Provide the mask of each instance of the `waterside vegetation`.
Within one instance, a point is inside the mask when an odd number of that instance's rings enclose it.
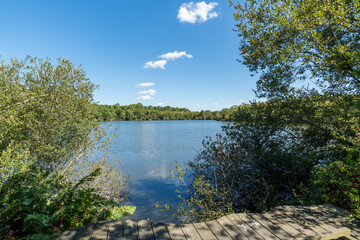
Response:
[[[310,204],[331,203],[351,211],[350,218],[360,218],[360,76],[360,1],[326,0],[284,1],[248,0],[243,3],[232,3],[235,9],[236,31],[240,39],[240,62],[248,67],[250,71],[258,76],[256,96],[267,101],[263,102],[253,102],[236,110],[233,123],[224,128],[224,133],[215,139],[205,139],[203,151],[189,164],[191,171],[187,173],[179,167],[174,175],[185,182],[190,181],[177,208],[177,217],[182,221],[205,221],[235,212],[262,212],[282,204]]]
[[[0,65],[0,219],[0,239],[49,239],[62,231],[105,219],[118,218],[133,212],[134,208],[127,206],[123,206],[127,193],[127,176],[123,175],[118,167],[118,159],[109,158],[108,154],[111,138],[105,136],[106,131],[97,122],[92,114],[93,92],[96,87],[86,76],[82,68],[76,68],[70,61],[60,58],[57,65],[53,65],[49,59],[44,60],[28,57],[23,60],[14,59],[9,63],[2,61]],[[94,152],[100,153],[101,158],[94,158]]]

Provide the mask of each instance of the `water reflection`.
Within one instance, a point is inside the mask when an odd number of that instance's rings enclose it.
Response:
[[[156,139],[155,132],[155,124],[152,124],[152,122],[141,122],[140,125],[140,135],[141,141],[140,145],[139,145],[141,149],[140,154],[142,158],[146,160],[147,159],[154,158],[156,157],[155,150],[155,143]]]
[[[131,179],[129,199],[129,202],[137,207],[137,212],[131,217],[134,219],[144,219],[149,218],[153,221],[175,222],[170,213],[164,213],[155,207],[156,202],[177,204],[178,199],[176,189],[181,190],[182,186],[177,180],[169,177],[168,169],[175,169],[174,161],[176,160],[182,168],[186,167],[186,163],[194,158],[201,147],[202,140],[207,136],[212,136],[221,131],[222,123],[214,121],[135,121],[133,122],[113,122],[110,130],[114,131],[116,129],[116,141],[112,148],[111,154],[119,156],[122,161],[122,171],[130,175]]]

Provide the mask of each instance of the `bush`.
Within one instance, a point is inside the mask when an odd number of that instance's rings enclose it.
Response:
[[[201,176],[213,185],[229,193],[227,197],[233,203],[233,207],[236,212],[250,211],[255,212],[260,212],[286,202],[292,199],[292,190],[302,183],[308,185],[308,176],[311,171],[312,163],[304,154],[294,154],[294,149],[297,141],[280,129],[276,129],[272,127],[256,127],[240,125],[231,125],[225,128],[225,137],[218,136],[217,140],[204,142],[204,149],[199,155],[196,160],[189,164],[195,172],[196,176]]]
[[[75,185],[63,182],[63,177],[40,168],[30,168],[24,171],[19,171],[2,183],[0,190],[0,238],[40,238],[47,239],[53,237],[58,233],[68,229],[76,228],[90,223],[121,216],[127,213],[120,208],[118,203],[109,200],[96,193],[95,189],[88,188],[82,189],[80,185],[93,181],[100,173],[100,168],[83,178]]]
[[[189,179],[185,179],[189,177],[187,168],[184,172],[178,165],[176,161],[175,163],[177,171],[175,175],[174,175],[172,170],[170,170],[170,177],[176,177],[184,184],[185,188],[183,192],[178,191],[179,203],[177,204],[174,215],[175,219],[184,223],[209,221],[234,212],[231,200],[228,193],[225,188],[218,188],[200,176],[192,175],[193,179],[190,185],[188,185]],[[175,208],[175,206],[171,206],[168,204],[162,205],[157,202],[157,207],[162,208],[162,211],[169,211]]]
[[[355,217],[360,219],[360,140],[359,138],[360,130],[359,126],[353,126],[352,128],[351,135],[346,137],[339,135],[344,142],[332,148],[335,156],[339,157],[338,160],[331,161],[318,166],[314,169],[312,181],[313,180],[314,192],[323,202],[331,203],[351,211],[352,213],[351,217]],[[342,158],[338,155],[344,155]]]
[[[190,162],[191,172],[190,183],[183,195],[180,195],[181,203],[177,209],[177,217],[183,221],[205,221],[218,218],[224,215],[236,212],[262,212],[274,207],[294,200],[293,190],[302,184],[307,186],[310,182],[309,178],[312,168],[312,162],[299,148],[295,155],[293,150],[298,142],[293,137],[294,132],[288,134],[281,128],[248,126],[237,124],[230,124],[224,128],[225,136],[220,135],[214,140],[207,138],[203,143],[204,148],[194,161]],[[178,177],[184,180],[184,173],[180,169]]]
[[[0,67],[0,238],[43,238],[48,239],[58,232],[77,227],[104,219],[111,219],[130,214],[135,209],[128,206],[122,206],[126,198],[127,188],[127,177],[120,172],[118,159],[113,159],[108,156],[111,137],[106,136],[105,128],[97,122],[92,111],[93,107],[93,92],[96,87],[86,76],[84,69],[74,66],[69,60],[59,59],[57,65],[53,65],[50,60],[27,57],[23,60],[12,59],[10,63],[1,60]]]
[[[290,99],[284,101],[271,101],[243,106],[239,108],[235,117],[237,122],[224,127],[224,136],[220,135],[214,140],[209,138],[203,142],[204,148],[195,160],[189,163],[192,175],[188,196],[184,201],[191,207],[195,202],[194,214],[183,211],[178,211],[188,219],[213,219],[220,216],[212,213],[212,209],[220,208],[219,214],[226,214],[227,206],[231,206],[231,210],[237,212],[249,211],[254,212],[262,212],[283,204],[320,204],[326,202],[332,203],[352,212],[352,216],[359,217],[360,186],[360,172],[359,168],[360,150],[358,115],[358,96],[328,96],[315,95],[307,97]],[[193,200],[194,197],[203,200],[201,205]],[[225,192],[227,197],[222,196]]]

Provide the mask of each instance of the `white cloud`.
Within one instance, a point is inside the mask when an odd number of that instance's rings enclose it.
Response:
[[[165,54],[160,55],[159,58],[163,58],[161,60],[151,61],[146,62],[143,67],[146,68],[158,68],[165,69],[165,65],[166,65],[168,60],[174,60],[183,57],[192,58],[194,57],[190,54],[188,54],[184,51],[180,52],[176,51],[172,52],[169,52]]]
[[[175,60],[175,59],[183,57],[183,56],[188,58],[192,58],[194,57],[190,54],[188,54],[184,51],[180,52],[176,51],[172,52],[169,52],[165,54],[160,55],[159,58],[162,58],[168,60]]]
[[[139,91],[138,94],[143,95],[147,95],[154,96],[156,94],[156,90],[150,89],[146,91]]]
[[[159,60],[157,61],[149,61],[144,64],[144,68],[158,68],[165,69],[165,65],[167,64],[167,60]]]
[[[220,105],[216,102],[213,104],[216,106]]]
[[[149,95],[143,95],[145,96],[140,96],[135,99],[142,100],[149,100],[154,98]]]
[[[178,18],[180,22],[190,22],[188,23],[204,22],[210,19],[214,18],[218,16],[218,13],[212,10],[219,4],[215,2],[211,2],[208,4],[203,1],[202,2],[192,3],[194,2],[186,3],[182,4],[178,11],[178,13],[177,18]]]
[[[136,85],[139,87],[149,87],[155,85],[153,82],[143,82],[145,83],[140,83]]]
[[[159,106],[164,106],[165,104],[161,102],[160,102],[155,105]]]

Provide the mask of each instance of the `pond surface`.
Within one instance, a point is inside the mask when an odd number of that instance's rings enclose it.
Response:
[[[183,190],[183,185],[179,180],[169,177],[169,169],[175,170],[175,161],[177,161],[180,167],[186,168],[188,162],[194,159],[202,147],[202,140],[207,136],[215,137],[216,133],[221,133],[221,127],[224,123],[210,120],[202,121],[201,120],[195,121],[191,120],[183,121],[129,121],[111,122],[111,126],[110,130],[116,132],[116,138],[111,150],[111,155],[115,156],[119,156],[122,162],[122,170],[125,174],[129,174],[131,182],[129,186],[130,193],[129,194],[128,203],[137,206],[136,213],[130,218],[135,219],[145,219],[149,218],[151,221],[166,222],[175,222],[170,213],[164,213],[155,207],[156,202],[175,205],[178,201],[176,190]]]

